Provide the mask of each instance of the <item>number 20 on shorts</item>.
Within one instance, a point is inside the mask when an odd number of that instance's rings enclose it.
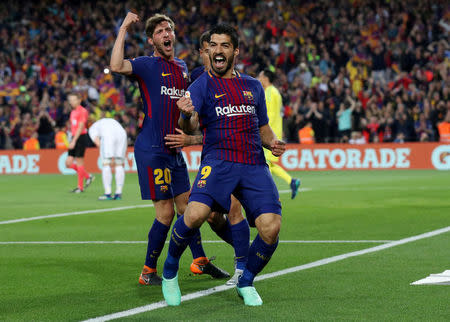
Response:
[[[155,184],[159,185],[164,184],[170,184],[171,182],[171,176],[170,171],[168,168],[162,169],[158,168],[154,170],[155,180]]]

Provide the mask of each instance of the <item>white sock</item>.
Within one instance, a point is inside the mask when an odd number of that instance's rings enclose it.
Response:
[[[121,194],[122,192],[123,187],[125,179],[125,171],[123,165],[117,165],[115,168],[115,174],[116,190],[115,194]]]
[[[110,165],[103,165],[102,170],[102,178],[105,194],[111,194],[112,175],[111,169]]]

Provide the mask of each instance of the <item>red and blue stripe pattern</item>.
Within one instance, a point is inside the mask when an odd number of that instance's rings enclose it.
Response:
[[[261,101],[259,97],[261,91],[258,86],[261,86],[257,80],[248,76],[244,76],[238,73],[236,77],[228,79],[217,77],[208,72],[208,79],[207,86],[208,88],[209,102],[214,102],[214,106],[207,107],[205,112],[200,113],[207,117],[203,119],[201,125],[207,125],[204,134],[204,155],[208,154],[215,158],[229,161],[250,164],[263,164],[265,161],[262,149],[259,131],[260,123],[259,116],[257,112],[260,107]],[[221,108],[227,112],[222,115],[218,115],[217,108]],[[231,109],[226,107],[235,107]]]
[[[145,150],[157,150],[172,154],[180,151],[175,149],[170,149],[165,146],[164,137],[168,134],[174,134],[178,123],[179,111],[176,102],[184,93],[188,85],[188,75],[187,68],[184,62],[176,58],[174,61],[169,61],[159,57],[150,57],[146,56],[137,58],[131,61],[133,68],[133,73],[139,83],[140,90],[143,103],[145,116],[141,132],[136,142],[136,146]]]
[[[172,95],[160,95],[160,106],[162,106],[161,113],[159,120],[160,128],[160,136],[163,140],[167,134],[175,134],[175,129],[178,125],[178,121],[180,114],[180,112],[176,104],[177,100],[183,95],[188,86],[188,75],[186,66],[183,61],[179,60],[172,61],[168,61],[161,58],[161,67],[162,71],[161,76],[161,85],[166,87],[168,89],[176,88],[180,91],[174,96],[181,95],[176,98]],[[174,151],[174,149],[165,149],[168,151]]]

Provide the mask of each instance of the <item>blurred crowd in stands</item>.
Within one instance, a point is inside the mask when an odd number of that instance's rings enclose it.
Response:
[[[352,143],[430,141],[438,141],[440,137],[438,125],[442,123],[450,124],[450,48],[449,44],[450,6],[446,0],[378,1],[374,0],[256,1],[233,0],[229,1],[206,0],[144,1],[6,1],[0,3],[0,149],[22,149],[29,138],[38,139],[40,148],[54,148],[56,133],[66,132],[70,109],[65,96],[73,90],[83,94],[83,105],[90,111],[90,123],[107,116],[117,119],[127,130],[130,146],[134,143],[141,121],[139,88],[134,82],[122,76],[111,74],[108,69],[110,53],[119,27],[128,10],[135,10],[143,21],[129,33],[125,50],[127,58],[152,54],[144,33],[144,21],[157,11],[169,15],[176,24],[176,56],[185,60],[190,70],[199,65],[198,40],[202,33],[218,22],[230,22],[238,28],[241,40],[237,69],[254,77],[267,66],[276,74],[275,84],[283,96],[284,138],[287,142],[299,142],[299,130],[311,127],[312,142],[348,142]]]

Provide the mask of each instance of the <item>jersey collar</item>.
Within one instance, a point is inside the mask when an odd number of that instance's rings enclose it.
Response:
[[[240,78],[241,76],[241,75],[235,68],[233,72],[235,77],[233,78]],[[211,78],[215,77],[216,78],[222,78],[217,76],[216,76],[212,74],[210,70],[206,71],[208,72],[208,74]]]

